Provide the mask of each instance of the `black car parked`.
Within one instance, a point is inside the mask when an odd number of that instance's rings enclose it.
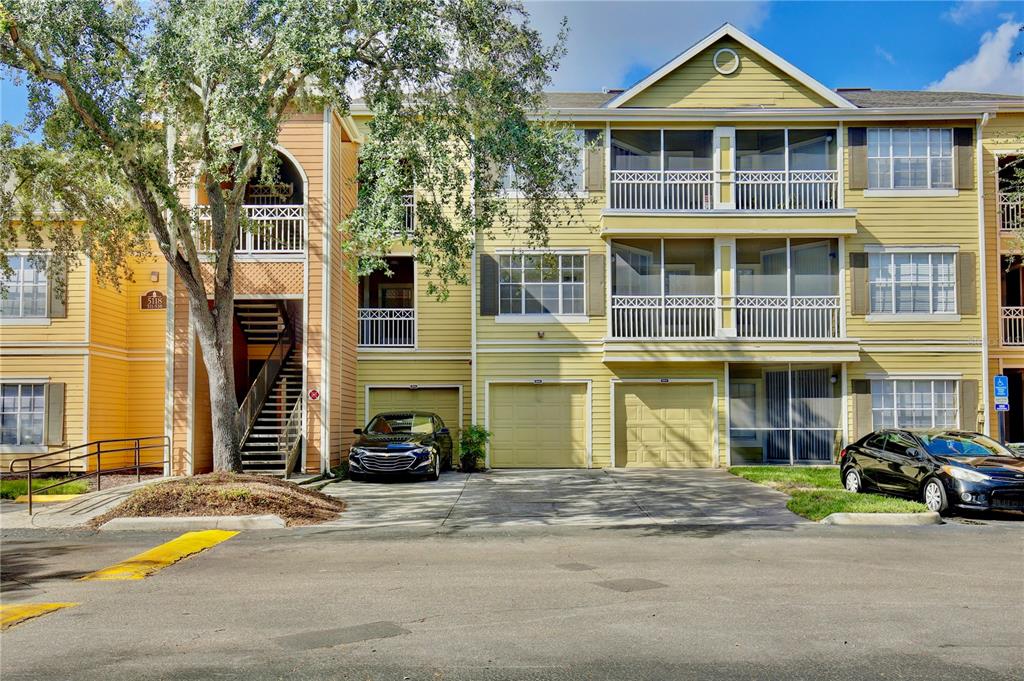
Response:
[[[443,469],[452,467],[453,443],[449,430],[438,415],[429,412],[408,411],[380,413],[373,417],[365,429],[355,429],[354,433],[359,436],[350,449],[349,456],[349,478],[355,480],[371,475],[409,475],[427,477],[436,481]]]
[[[921,500],[930,510],[945,513],[953,507],[980,510],[1024,510],[1024,458],[991,438],[981,434],[957,430],[921,430],[883,429],[869,434],[843,450],[840,455],[840,472],[844,487],[851,492],[870,490]]]

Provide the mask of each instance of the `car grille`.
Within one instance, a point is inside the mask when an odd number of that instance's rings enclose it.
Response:
[[[992,507],[996,508],[1007,509],[1024,510],[1024,491],[997,491],[992,494]]]
[[[399,472],[407,470],[412,467],[416,457],[410,454],[376,454],[368,453],[361,456],[360,460],[364,468],[367,470],[378,472]]]

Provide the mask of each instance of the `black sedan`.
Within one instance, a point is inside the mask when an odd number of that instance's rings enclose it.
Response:
[[[921,500],[932,511],[946,514],[952,507],[977,510],[1024,510],[1024,458],[991,438],[978,433],[956,430],[921,430],[883,429],[870,434],[844,449],[840,456],[840,472],[844,487],[851,492],[870,490]]]
[[[438,479],[443,469],[452,467],[453,443],[449,430],[438,415],[429,412],[410,411],[380,413],[373,417],[365,429],[357,429],[353,432],[359,436],[349,450],[349,478],[355,480],[370,475],[410,475]]]

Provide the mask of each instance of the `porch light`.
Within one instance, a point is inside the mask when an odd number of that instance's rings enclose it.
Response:
[[[159,282],[160,276],[159,272],[157,271],[151,271],[150,276],[150,280],[154,283]]]

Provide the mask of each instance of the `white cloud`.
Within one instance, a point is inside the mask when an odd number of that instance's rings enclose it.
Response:
[[[891,65],[895,65],[896,61],[895,57],[891,53],[880,46],[876,45],[875,48],[875,54],[883,59]]]
[[[962,25],[975,16],[987,9],[991,9],[993,4],[992,2],[981,0],[962,0],[943,13],[943,17],[955,24]]]
[[[598,90],[604,87],[614,88],[632,85],[639,68],[650,71],[665,63],[727,21],[747,32],[760,27],[769,14],[767,2],[611,2],[583,1],[579,2],[526,2],[526,8],[531,17],[531,24],[542,31],[549,45],[553,39],[563,16],[569,19],[568,53],[563,59],[560,69],[553,74],[552,90]]]
[[[927,89],[941,91],[964,91],[1024,95],[1024,57],[1015,54],[1014,46],[1021,34],[1022,23],[1008,19],[993,32],[986,32],[981,38],[979,50],[974,56],[948,72],[938,81],[931,83]]]

